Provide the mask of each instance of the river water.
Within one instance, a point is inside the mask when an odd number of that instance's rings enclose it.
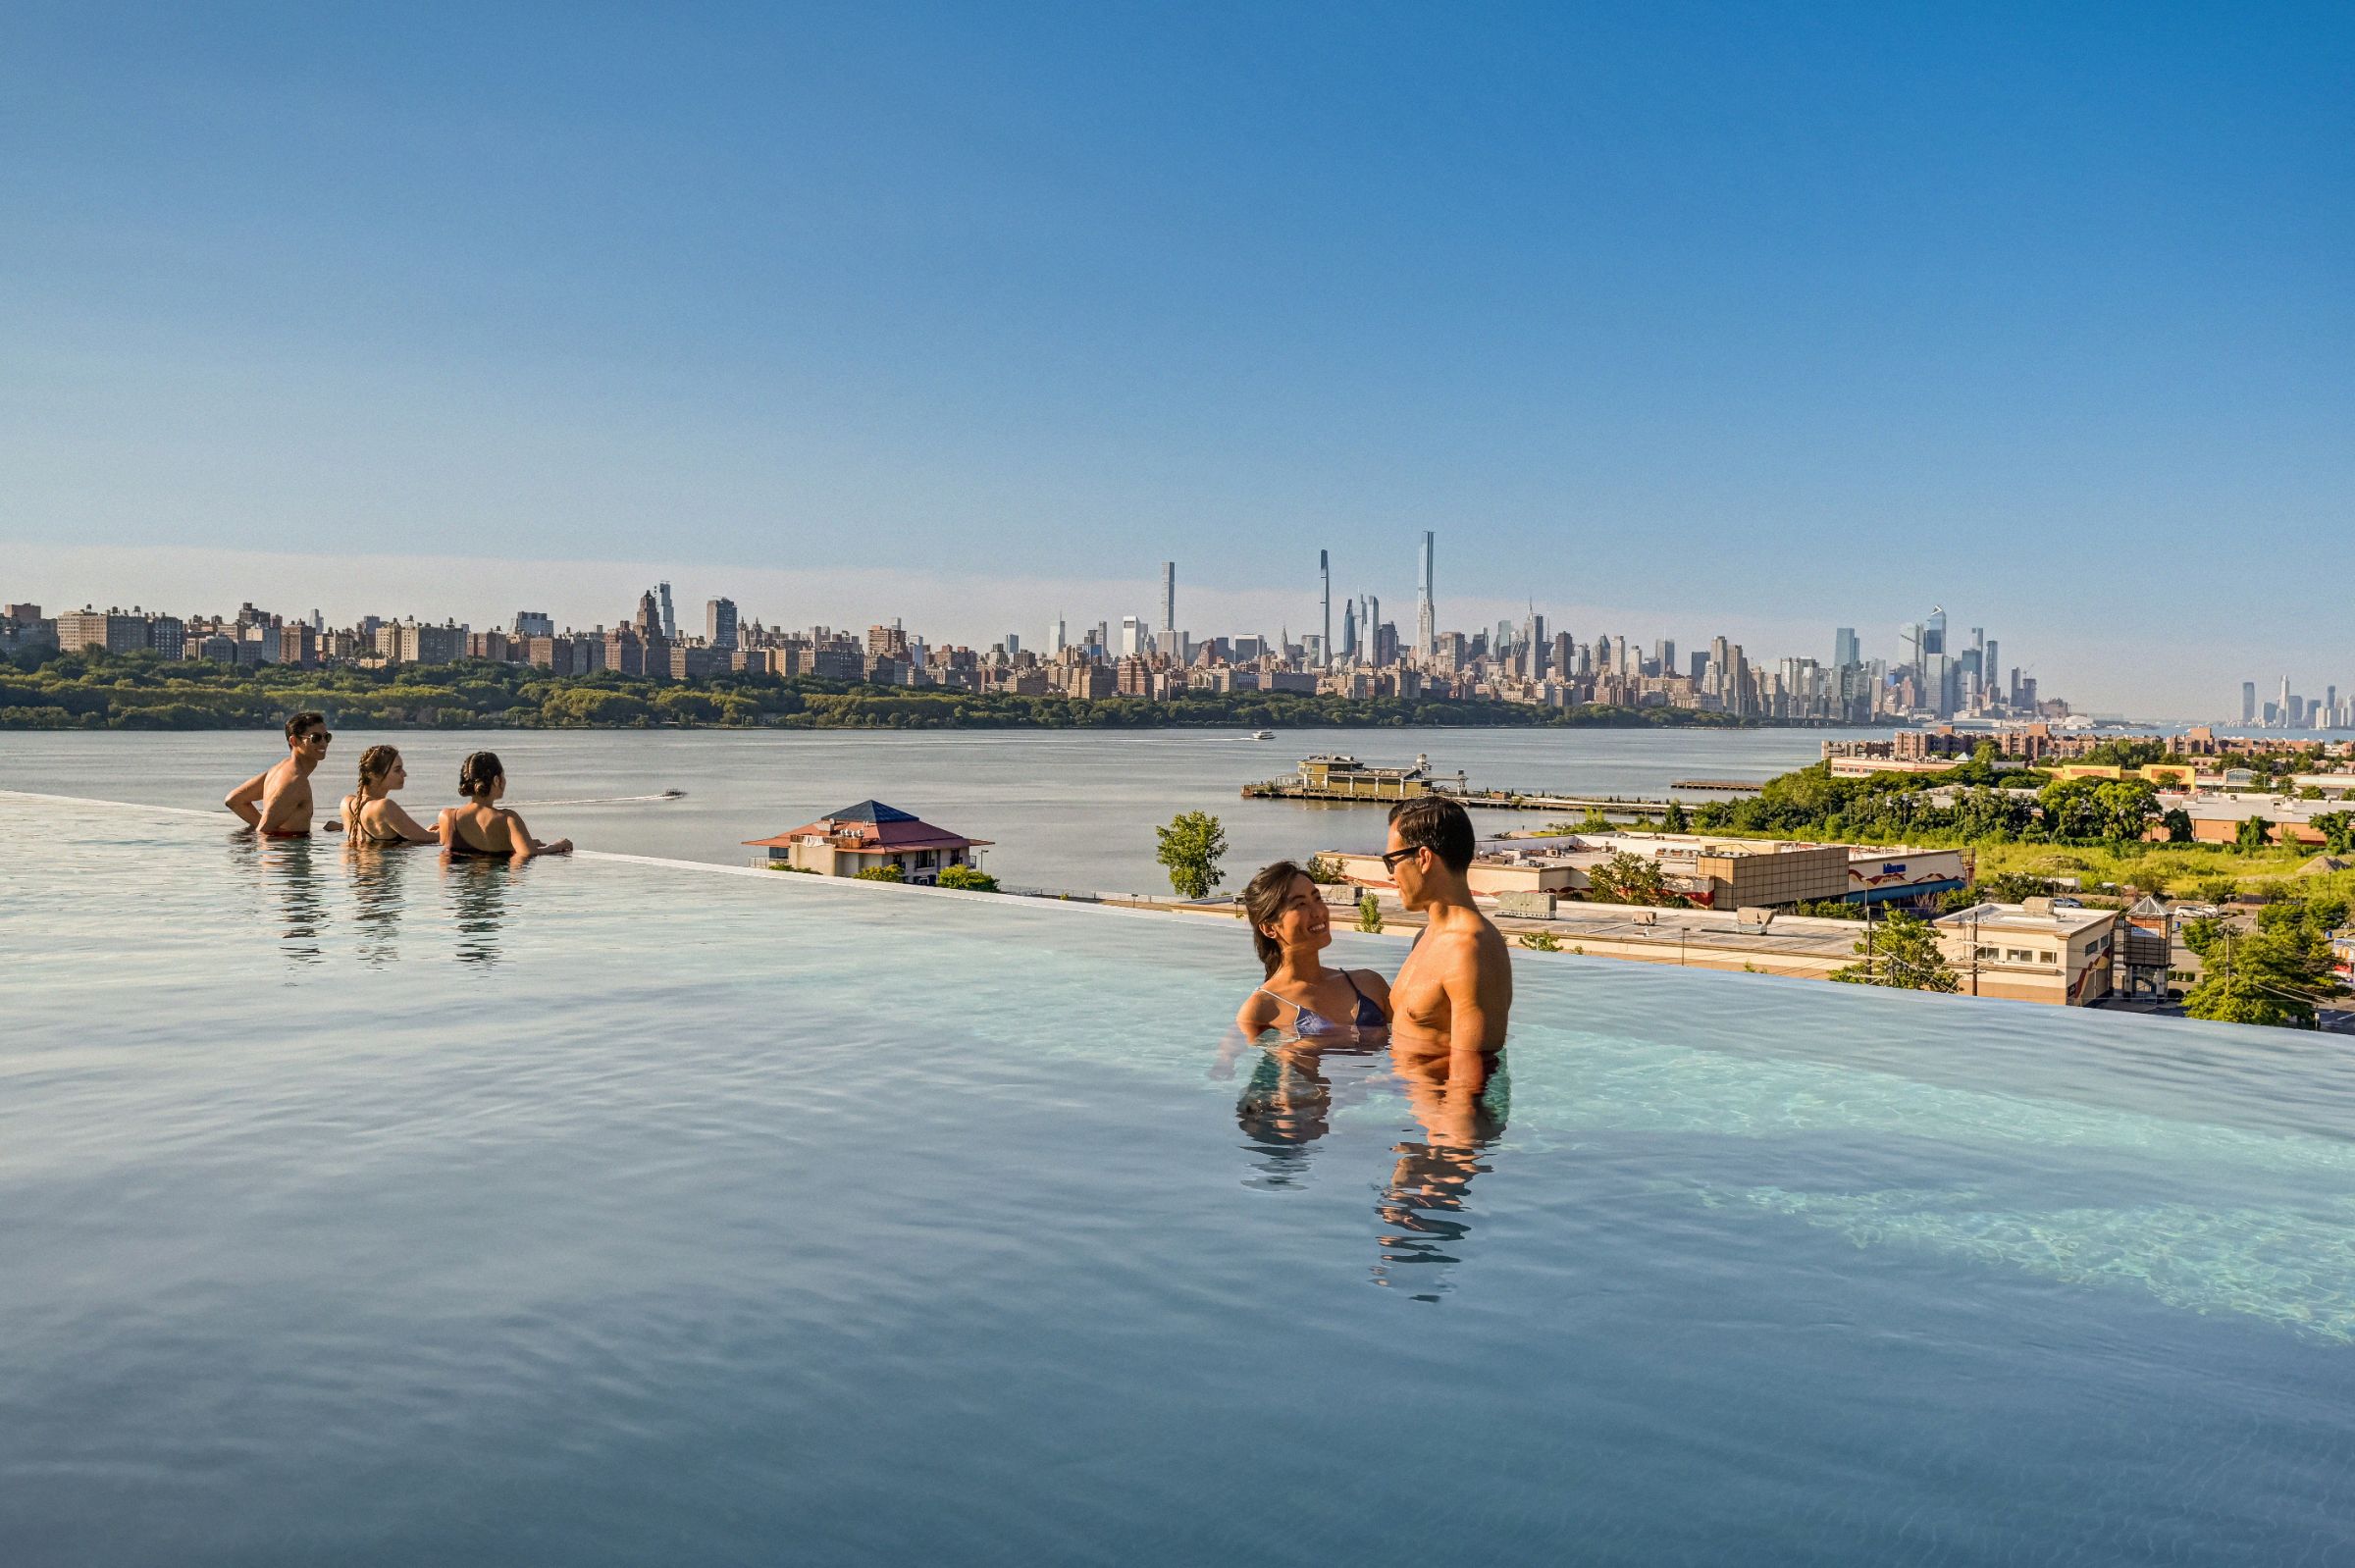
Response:
[[[510,775],[510,798],[541,837],[569,836],[585,848],[738,864],[752,856],[741,841],[773,835],[870,797],[993,844],[984,863],[1011,886],[1120,893],[1167,891],[1167,876],[1155,862],[1155,827],[1187,810],[1217,813],[1230,843],[1224,886],[1236,889],[1265,861],[1334,849],[1379,849],[1386,830],[1381,808],[1239,799],[1242,785],[1289,771],[1302,754],[1347,752],[1372,764],[1401,764],[1424,753],[1439,772],[1465,771],[1475,787],[1659,797],[1679,778],[1761,779],[1816,759],[1823,734],[1806,730],[1304,730],[1254,743],[1237,732],[1187,730],[1086,732],[1032,730],[935,732],[746,730],[426,731],[383,733],[340,730],[318,783],[323,809],[350,787],[360,751],[382,739],[401,748],[412,780],[401,800],[422,820],[454,799],[459,760],[484,746],[498,751]],[[183,807],[212,808],[236,783],[285,755],[273,735],[252,730],[158,734],[0,732],[0,788]],[[1551,818],[1492,810],[1477,817],[1483,834]]]

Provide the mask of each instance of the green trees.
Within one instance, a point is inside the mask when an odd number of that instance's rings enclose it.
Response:
[[[993,893],[999,890],[998,880],[993,876],[970,865],[949,865],[939,872],[937,884],[942,887]]]
[[[2151,784],[2138,779],[2116,780],[2072,779],[2052,781],[2039,792],[2038,803],[2049,830],[2056,838],[2080,841],[2105,840],[2114,843],[2142,838],[2149,818],[2158,812],[2157,791]]]
[[[2191,1018],[2278,1026],[2312,1026],[2316,1001],[2336,989],[2328,935],[2347,915],[2346,901],[2331,898],[2271,905],[2261,915],[2255,931],[2236,931],[2218,919],[2188,921],[2181,932],[2186,945],[2201,957],[2207,972],[2185,997],[2185,1011]]]
[[[1671,800],[1660,823],[1661,830],[1666,833],[1681,834],[1689,831],[1689,820],[1684,808],[1680,802]]]
[[[1648,857],[1619,850],[1588,871],[1589,899],[1595,902],[1634,905],[1658,905],[1667,901],[1664,875],[1657,862]]]
[[[2184,844],[2193,842],[2195,837],[2192,821],[2187,811],[2180,808],[2173,808],[2165,812],[2161,819],[2170,843]]]
[[[2310,824],[2324,834],[2326,851],[2333,856],[2355,853],[2355,811],[2338,810],[2315,815]]]
[[[1935,928],[1925,921],[1902,913],[1893,913],[1887,921],[1870,925],[1852,950],[1863,962],[1835,971],[1830,978],[1842,982],[1950,993],[1959,990],[1959,980],[1939,948]]]
[[[853,873],[854,879],[890,883],[903,883],[906,879],[905,870],[899,865],[889,863],[863,868]]]
[[[1221,877],[1221,861],[1228,848],[1221,819],[1208,813],[1196,811],[1177,814],[1169,825],[1156,829],[1158,840],[1157,859],[1168,870],[1174,891],[1181,898],[1196,899],[1207,897]]]
[[[2235,844],[2242,849],[2262,849],[2270,845],[2273,823],[2261,815],[2253,815],[2239,822],[2235,832]]]
[[[1557,936],[1549,930],[1536,930],[1522,934],[1519,945],[1529,950],[1544,952],[1559,952],[1561,945]]]
[[[1380,933],[1385,927],[1378,899],[1370,890],[1361,896],[1357,909],[1357,930],[1368,933]]]

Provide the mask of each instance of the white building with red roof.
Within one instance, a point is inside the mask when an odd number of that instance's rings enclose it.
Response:
[[[774,837],[744,842],[766,851],[769,866],[842,877],[895,865],[907,882],[932,884],[944,868],[961,865],[979,869],[982,851],[990,841],[975,840],[927,823],[910,813],[869,799]]]

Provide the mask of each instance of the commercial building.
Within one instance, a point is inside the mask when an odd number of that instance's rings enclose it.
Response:
[[[2080,1007],[2110,994],[2119,929],[2123,917],[2120,911],[2056,907],[2051,899],[2033,898],[2022,904],[1985,903],[1940,917],[1934,923],[1941,952],[1957,976],[1962,994]]]
[[[897,867],[907,882],[936,884],[941,871],[951,866],[980,867],[981,852],[989,843],[933,826],[907,812],[869,799],[774,837],[745,843],[764,851],[768,866],[845,878],[883,867]]]
[[[1634,855],[1657,864],[1664,892],[1699,908],[1726,911],[1782,909],[1812,903],[1919,904],[1967,884],[1971,868],[1962,851],[1857,846],[1781,840],[1719,839],[1701,835],[1583,833],[1540,838],[1484,840],[1468,875],[1473,892],[1483,897],[1529,893],[1586,897],[1592,890],[1594,872],[1619,855]],[[1379,855],[1328,851],[1326,856],[1352,884],[1380,890],[1395,885]]]

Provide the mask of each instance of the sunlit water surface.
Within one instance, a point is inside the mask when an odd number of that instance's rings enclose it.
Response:
[[[0,1562],[23,1564],[995,1562],[2334,1562],[2355,1551],[2355,1071],[2312,1037],[1528,956],[1505,1074],[1475,1117],[1434,1118],[1378,1055],[1284,1061],[1220,1044],[1255,966],[1235,925],[589,859],[510,867],[237,840],[210,819],[0,800]],[[1350,960],[1394,968],[1397,943],[1347,937]]]

